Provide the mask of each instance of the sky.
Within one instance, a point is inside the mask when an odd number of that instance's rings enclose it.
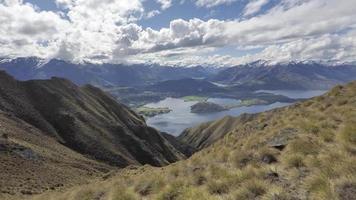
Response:
[[[0,57],[12,58],[19,57],[35,56],[47,59],[56,58],[77,63],[83,62],[100,63],[154,63],[163,65],[186,66],[202,65],[207,66],[232,66],[261,60],[265,60],[273,63],[294,61],[347,62],[356,62],[356,0],[0,0]]]

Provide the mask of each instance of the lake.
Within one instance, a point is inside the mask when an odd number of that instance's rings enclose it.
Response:
[[[163,100],[156,103],[145,104],[145,106],[154,108],[161,107],[167,107],[173,110],[169,113],[154,116],[146,119],[148,125],[153,127],[159,130],[176,136],[180,134],[184,129],[195,126],[201,123],[218,119],[228,115],[233,116],[238,116],[243,113],[256,113],[261,112],[275,108],[282,107],[290,104],[288,103],[279,103],[279,102],[268,105],[256,105],[247,107],[245,106],[231,109],[226,111],[214,113],[202,114],[196,114],[190,112],[190,106],[195,105],[196,101],[185,102],[183,99],[173,98],[167,98]],[[222,98],[212,98],[207,101],[216,103],[222,105],[235,105],[240,102],[239,100]]]

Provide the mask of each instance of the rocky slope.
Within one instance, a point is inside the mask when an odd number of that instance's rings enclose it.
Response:
[[[238,123],[226,130],[221,129],[222,137],[208,147],[195,154],[190,158],[162,168],[145,167],[122,171],[110,179],[72,188],[66,192],[56,193],[49,193],[42,196],[37,196],[33,199],[157,199],[161,200],[170,199],[182,200],[189,199],[199,200],[238,199],[262,199],[304,200],[311,199],[346,200],[355,200],[356,191],[356,81],[345,86],[336,87],[324,95],[286,107],[264,112],[250,117],[246,117],[244,123]]]

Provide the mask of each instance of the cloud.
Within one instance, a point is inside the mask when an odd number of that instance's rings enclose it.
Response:
[[[156,0],[160,5],[161,3],[161,9],[164,10],[172,6],[172,0]]]
[[[337,34],[326,34],[321,36],[317,38],[301,39],[296,40],[283,44],[277,45],[273,45],[269,46],[259,53],[258,54],[245,56],[239,59],[238,63],[242,63],[251,62],[259,59],[266,60],[270,60],[276,62],[301,61],[310,60],[328,62],[326,61],[347,62],[354,62],[356,54],[356,31],[351,31],[341,36]]]
[[[0,56],[28,56],[55,57],[76,62],[153,62],[186,65],[198,64],[227,65],[253,61],[261,59],[278,61],[295,60],[334,60],[349,61],[356,60],[356,12],[356,5],[353,1],[345,0],[282,0],[279,4],[259,15],[246,19],[222,20],[212,19],[208,20],[194,19],[185,20],[177,19],[170,22],[169,26],[160,29],[144,28],[137,24],[139,20],[157,15],[160,11],[156,10],[146,13],[140,0],[57,0],[57,4],[68,10],[64,16],[50,11],[42,11],[31,4],[16,0],[0,0]],[[248,15],[255,15],[268,1],[255,0],[246,5],[244,13]],[[234,50],[255,48],[257,45],[262,51],[241,57],[234,56]],[[199,5],[207,7],[232,2],[228,0],[213,1],[209,0],[198,0]],[[229,52],[222,55],[216,52],[229,48]]]
[[[22,1],[12,0],[6,0],[4,1],[0,1],[0,37],[1,45],[0,52],[1,56],[43,56],[51,53],[55,49],[56,43],[59,40],[64,36],[62,30],[66,29],[70,26],[69,22],[63,19],[57,14],[53,12],[41,11],[36,10],[36,8],[30,4],[23,4]]]
[[[195,4],[200,7],[205,7],[209,8],[225,4],[230,4],[238,0],[196,0]]]
[[[248,16],[258,13],[262,8],[262,7],[268,3],[269,3],[269,0],[253,0],[249,2],[246,6],[244,10],[244,16]]]
[[[148,19],[156,16],[160,14],[161,12],[158,10],[153,10],[151,11],[146,14],[146,18]]]

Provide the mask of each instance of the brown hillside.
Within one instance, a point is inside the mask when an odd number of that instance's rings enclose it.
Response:
[[[79,87],[67,80],[53,77],[51,80],[17,81],[4,72],[0,71],[0,178],[0,194],[11,195],[40,193],[49,189],[78,184],[101,175],[116,167],[122,167],[133,165],[149,164],[155,166],[163,166],[186,157],[156,130],[147,126],[143,118],[135,113],[125,106],[117,102],[110,96],[99,89],[89,85]]]
[[[122,171],[111,179],[75,187],[63,193],[48,193],[44,195],[35,197],[34,199],[140,199],[177,200],[216,200],[220,199],[235,200],[255,199],[260,200],[280,199],[285,200],[355,200],[356,194],[356,81],[345,86],[336,87],[326,94],[294,105],[258,114],[228,130],[225,136],[208,147],[195,154],[190,158],[162,168],[144,167],[138,169]]]
[[[207,147],[223,137],[229,132],[239,125],[251,120],[254,115],[248,114],[243,114],[239,117],[235,117],[227,116],[219,120],[214,121],[201,124],[195,127],[189,128],[183,131],[183,133],[177,138],[182,142],[191,146],[197,149],[202,149]]]

